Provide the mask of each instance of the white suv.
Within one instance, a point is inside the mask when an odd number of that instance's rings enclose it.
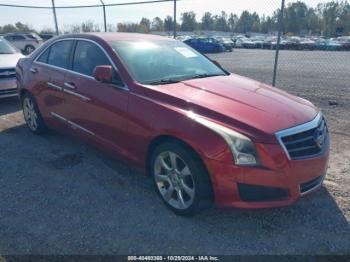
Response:
[[[37,34],[33,33],[9,33],[3,36],[8,41],[14,46],[20,50],[25,54],[29,54],[35,50],[37,48],[43,43],[43,41]]]

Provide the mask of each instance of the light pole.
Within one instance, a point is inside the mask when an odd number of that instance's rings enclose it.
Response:
[[[55,27],[56,36],[57,35],[59,34],[58,25],[56,11],[55,5],[55,1],[53,0],[52,1],[52,7],[54,19]]]
[[[173,31],[174,29],[173,34],[175,40],[177,34],[177,30],[176,25],[177,27],[176,16],[176,0],[174,0],[174,26]]]
[[[105,4],[104,4],[103,0],[100,0],[101,3],[103,8],[104,23],[104,31],[107,32],[107,29],[106,16]]]
[[[276,47],[275,61],[274,66],[273,78],[272,82],[272,86],[275,86],[276,84],[276,80],[277,70],[279,55],[279,49],[281,37],[281,34],[283,30],[284,13],[285,1],[286,0],[282,0],[281,7],[281,9],[278,23],[279,23],[278,35]]]

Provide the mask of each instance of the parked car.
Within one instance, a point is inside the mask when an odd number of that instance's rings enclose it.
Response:
[[[4,35],[4,38],[8,41],[14,46],[25,54],[29,54],[35,50],[37,48],[43,43],[43,41],[37,34],[33,33],[9,33]]]
[[[43,34],[39,34],[39,36],[42,40],[43,38],[43,41],[46,41],[54,37],[56,35],[49,33],[41,33]]]
[[[209,38],[202,37],[200,38],[192,38],[184,41],[184,43],[185,43],[193,48],[199,52],[204,53],[215,53],[222,52],[226,51],[226,50],[223,44],[218,41],[214,38],[208,37]]]
[[[236,40],[235,47],[238,48],[256,48],[256,44],[251,40],[248,38],[239,38]]]
[[[339,51],[343,49],[343,45],[337,41],[329,40],[319,39],[321,40],[316,41],[315,46],[316,49],[320,50],[335,51]]]
[[[6,40],[0,36],[0,98],[11,97],[17,95],[16,73],[15,68],[17,63],[19,59],[24,56],[17,50]]]
[[[298,50],[314,50],[316,48],[315,45],[315,41],[314,41],[310,39],[302,38],[304,39],[300,39],[298,43]]]
[[[321,187],[326,173],[329,151],[329,137],[326,122],[321,112],[312,103],[262,83],[226,71],[206,57],[180,41],[153,35],[119,33],[109,34],[89,33],[60,36],[53,41],[47,42],[30,56],[20,60],[17,66],[19,92],[25,119],[29,129],[36,134],[43,134],[48,127],[73,135],[102,149],[117,155],[143,170],[153,179],[155,188],[167,207],[181,215],[192,215],[209,205],[214,200],[217,205],[244,208],[268,208],[290,205],[301,197],[315,191]]]
[[[342,45],[342,49],[346,51],[350,51],[350,37],[342,37],[338,39],[337,43],[341,44]]]
[[[230,38],[216,37],[215,39],[221,43],[224,47],[226,51],[231,52],[232,52],[234,47],[234,43]]]
[[[260,38],[251,38],[251,41],[255,44],[255,48],[260,48],[261,50],[264,46],[264,39],[263,39],[259,37]]]

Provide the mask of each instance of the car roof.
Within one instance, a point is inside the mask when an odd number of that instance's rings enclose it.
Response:
[[[176,40],[165,37],[156,35],[147,34],[133,33],[103,33],[97,32],[99,33],[89,33],[73,34],[69,34],[58,37],[62,39],[67,38],[88,38],[86,39],[97,38],[95,37],[105,40],[106,42],[119,41],[150,41],[171,40],[175,41]]]

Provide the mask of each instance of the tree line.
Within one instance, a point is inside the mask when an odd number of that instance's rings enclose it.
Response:
[[[325,3],[318,4],[316,8],[309,7],[303,2],[299,1],[289,4],[285,9],[283,20],[283,32],[296,35],[303,33],[321,34],[329,37],[344,34],[350,34],[350,5],[347,1],[332,1]],[[214,14],[207,12],[200,18],[193,12],[186,12],[181,14],[181,23],[176,25],[178,30],[191,32],[197,30],[230,32],[235,33],[245,33],[249,32],[264,33],[268,33],[277,31],[279,27],[279,22],[280,9],[276,9],[271,16],[260,15],[256,12],[244,11],[239,15],[223,11],[219,14]],[[167,16],[164,20],[157,16],[152,20],[143,17],[140,22],[131,24],[125,23],[118,23],[118,31],[140,32],[159,31],[172,31],[174,26],[173,17]]]
[[[286,7],[283,19],[283,33],[293,35],[306,34],[310,33],[323,35],[329,37],[350,34],[350,5],[347,0],[338,1],[334,1],[318,4],[316,8],[309,7],[303,2],[299,1],[291,3]],[[218,31],[236,33],[246,33],[250,32],[263,33],[267,33],[276,32],[279,27],[279,22],[280,9],[276,9],[270,16],[260,15],[255,12],[244,11],[239,15],[223,11],[219,14],[213,14],[207,11],[200,19],[193,11],[181,13],[180,22],[176,25],[177,30],[190,32],[198,30],[211,31]],[[139,23],[118,23],[116,26],[112,24],[108,24],[108,31],[133,32],[147,33],[151,31],[173,31],[174,27],[173,17],[168,16],[163,19],[157,16],[151,20],[143,17]],[[101,26],[91,21],[86,21],[81,24],[69,25],[64,25],[65,31],[62,33],[101,31]],[[0,26],[0,33],[14,32],[19,31],[34,31],[27,25],[18,22],[14,25],[8,25]],[[45,29],[41,32],[52,32],[52,29]]]

